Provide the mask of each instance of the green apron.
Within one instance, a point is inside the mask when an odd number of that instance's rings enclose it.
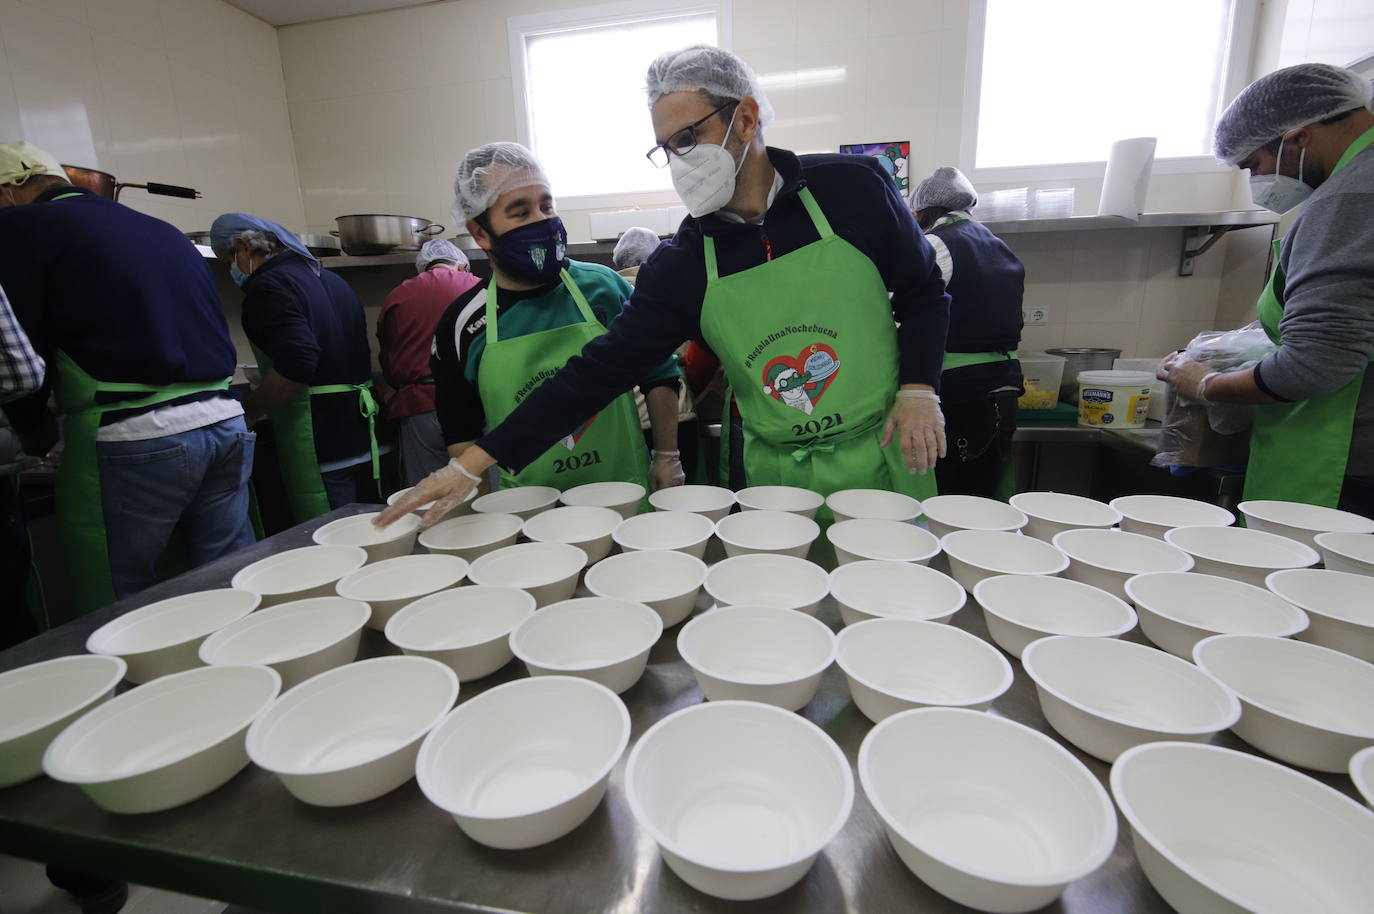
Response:
[[[96,443],[102,415],[107,412],[154,406],[191,394],[228,389],[231,379],[185,382],[158,387],[133,383],[99,381],[83,371],[64,351],[56,351],[55,393],[58,408],[63,417],[63,454],[59,467],[56,497],[59,532],[68,576],[75,594],[77,613],[86,613],[115,601],[103,513]],[[97,403],[96,393],[138,393],[146,396],[109,403]]]
[[[559,278],[582,314],[583,322],[506,339],[499,336],[495,277],[488,286],[486,304],[486,342],[478,369],[478,387],[489,427],[495,427],[511,413],[528,394],[580,352],[587,343],[606,332],[570,274],[564,269]],[[565,490],[585,483],[605,481],[626,481],[648,486],[648,460],[634,397],[627,391],[519,472],[513,474],[501,469],[501,488],[536,485]]]
[[[867,257],[835,233],[808,188],[799,195],[820,237],[817,241],[755,267],[724,277],[719,275],[713,238],[704,236],[704,257],[708,281],[701,318],[702,335],[723,364],[744,423],[744,457],[748,485],[784,484],[808,488],[825,495],[853,487],[890,489],[922,500],[936,494],[935,474],[909,474],[898,441],[879,447],[898,386],[897,336],[888,293],[877,269]]]
[[[1338,391],[1297,402],[1257,405],[1254,410],[1244,490],[1245,500],[1268,499],[1285,500],[1335,508],[1338,503],[1346,471],[1355,414],[1365,375],[1363,371]],[[1280,258],[1281,240],[1273,241],[1274,266],[1268,282],[1256,305],[1258,318],[1275,345],[1282,345],[1279,326],[1284,311],[1283,292],[1286,281]],[[1330,172],[1335,174],[1357,154],[1374,144],[1374,128],[1353,141]]]
[[[379,406],[371,394],[372,383],[371,379],[361,384],[338,384],[309,386],[300,391],[283,405],[269,411],[273,426],[279,468],[295,522],[301,523],[331,511],[326,493],[315,446],[310,400],[311,396],[357,392],[360,413],[367,421],[372,474],[380,489],[380,461],[374,420],[379,412]],[[273,361],[255,344],[253,349],[263,374],[272,369]]]

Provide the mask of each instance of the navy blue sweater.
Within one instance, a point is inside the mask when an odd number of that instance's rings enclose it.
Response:
[[[893,317],[899,322],[900,382],[939,385],[949,303],[932,251],[890,177],[871,156],[827,154],[799,156],[770,146],[766,154],[784,181],[761,226],[725,221],[714,215],[685,219],[674,237],[663,244],[640,266],[631,299],[606,334],[593,341],[477,443],[508,469],[519,470],[619,394],[633,386],[688,338],[706,346],[699,323],[706,287],[702,234],[713,237],[720,275],[727,276],[765,263],[769,244],[776,259],[819,239],[798,192],[808,186],[834,231],[873,262],[892,296]]]
[[[251,343],[269,357],[275,370],[289,380],[310,386],[363,383],[371,378],[371,359],[364,312],[360,301],[345,281],[327,270],[317,276],[308,260],[292,252],[277,254],[252,273],[243,286],[242,325]],[[360,415],[357,392],[311,396],[311,414],[318,462],[328,463],[368,453],[367,421]]]
[[[102,381],[156,385],[230,377],[235,370],[236,354],[208,264],[179,230],[170,224],[84,190],[62,185],[47,189],[34,204],[0,209],[0,281],[34,347],[48,360],[50,380],[55,372],[52,354],[60,348],[86,373]],[[17,429],[27,430],[40,421],[47,389],[7,408]],[[103,415],[103,425],[146,410],[115,410]],[[142,394],[100,394],[101,403],[136,398]],[[233,394],[197,394],[173,402]],[[77,195],[55,201],[53,197],[72,193]]]

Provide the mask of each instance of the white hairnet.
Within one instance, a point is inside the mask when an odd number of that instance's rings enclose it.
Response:
[[[467,152],[457,169],[454,182],[455,200],[452,209],[453,218],[459,227],[488,210],[502,194],[512,190],[533,185],[549,185],[549,181],[539,161],[531,150],[518,143],[503,141],[485,144]]]
[[[662,54],[650,66],[645,80],[650,106],[670,92],[703,90],[718,97],[738,100],[750,95],[758,102],[760,127],[767,127],[774,120],[774,111],[753,70],[735,54],[717,47],[699,44]]]
[[[1243,90],[1224,111],[1216,125],[1214,137],[1214,154],[1219,161],[1234,165],[1261,147],[1292,130],[1356,108],[1369,107],[1371,98],[1371,82],[1353,71],[1321,63],[1304,63],[1279,70],[1258,79]]]
[[[612,257],[614,266],[618,270],[640,265],[659,246],[660,240],[657,233],[648,228],[636,226],[627,230],[616,243]]]
[[[435,239],[425,242],[416,257],[416,263],[417,273],[423,273],[433,264],[440,261],[447,262],[457,265],[468,265],[469,261],[467,257],[457,246],[447,239]]]
[[[917,185],[911,199],[911,207],[913,211],[929,207],[935,207],[951,211],[967,210],[976,205],[978,199],[976,190],[966,176],[955,167],[943,166],[936,169]]]
[[[34,175],[50,175],[68,181],[68,176],[56,158],[46,151],[26,141],[17,141],[0,144],[0,185],[16,184],[21,185]]]

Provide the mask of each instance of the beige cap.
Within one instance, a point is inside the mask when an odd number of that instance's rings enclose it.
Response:
[[[52,175],[67,181],[68,177],[59,161],[46,151],[26,141],[0,143],[0,185],[16,184],[21,186],[30,176],[43,174]]]

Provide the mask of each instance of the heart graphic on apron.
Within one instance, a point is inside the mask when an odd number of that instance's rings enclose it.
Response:
[[[795,357],[784,355],[774,357],[764,365],[762,374],[763,392],[787,406],[809,414],[826,392],[838,373],[841,364],[834,349],[824,343],[811,343]]]
[[[597,418],[599,413],[589,418],[578,430],[560,440],[560,444],[570,451],[575,450],[577,444]]]

